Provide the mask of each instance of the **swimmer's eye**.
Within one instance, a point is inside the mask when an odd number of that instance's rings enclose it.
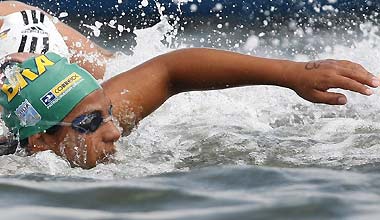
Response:
[[[112,106],[111,104],[108,110],[109,116],[105,118],[103,116],[101,111],[96,111],[86,114],[81,115],[74,119],[71,123],[65,122],[60,122],[46,130],[45,133],[52,135],[57,132],[60,128],[62,126],[71,126],[75,131],[86,134],[95,132],[102,124],[107,122],[110,118],[112,121]]]
[[[71,126],[72,128],[80,133],[90,133],[94,132],[104,123],[108,121],[110,117],[112,120],[112,106],[111,104],[108,110],[109,116],[106,118],[104,118],[101,111],[95,111],[91,113],[79,116],[72,121]]]

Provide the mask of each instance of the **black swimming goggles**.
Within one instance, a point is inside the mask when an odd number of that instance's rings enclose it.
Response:
[[[80,133],[85,134],[92,133],[96,131],[101,125],[109,121],[113,121],[112,110],[112,106],[111,104],[108,111],[109,115],[109,116],[105,118],[102,114],[102,112],[98,110],[90,113],[81,115],[75,118],[71,123],[69,122],[60,122],[51,127],[44,132],[48,134],[53,134],[58,131],[58,129],[62,126],[71,126],[72,129]]]

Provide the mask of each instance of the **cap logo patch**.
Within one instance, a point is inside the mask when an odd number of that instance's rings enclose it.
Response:
[[[15,111],[16,116],[17,116],[20,121],[20,125],[24,127],[33,126],[39,122],[40,120],[41,122],[41,117],[40,115],[36,110],[29,102],[26,98],[25,101],[21,103],[21,104]]]
[[[49,108],[53,105],[69,92],[69,91],[77,86],[83,79],[80,75],[75,72],[71,73],[71,74],[61,81],[49,91],[42,97],[40,99],[44,105],[48,108]]]

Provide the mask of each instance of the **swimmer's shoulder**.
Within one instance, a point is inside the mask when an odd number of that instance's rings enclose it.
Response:
[[[18,1],[2,1],[4,2],[0,2],[0,16],[5,16],[13,13],[18,12],[22,10],[27,10],[38,9],[34,7]]]

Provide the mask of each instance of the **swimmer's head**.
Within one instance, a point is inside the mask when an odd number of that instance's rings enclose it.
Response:
[[[114,151],[113,142],[119,138],[120,134],[112,123],[108,123],[110,114],[111,103],[105,96],[99,84],[88,72],[77,65],[68,63],[67,59],[51,52],[30,58],[20,64],[11,59],[4,61],[1,70],[4,76],[4,81],[0,93],[0,104],[3,108],[2,118],[9,130],[18,136],[20,140],[28,139],[31,153],[42,150],[52,150],[56,153],[67,158],[71,164],[84,167],[94,167],[97,162]],[[105,129],[99,127],[106,127],[111,134],[105,134]],[[104,133],[99,133],[100,129]]]
[[[61,120],[85,97],[95,90],[101,88],[97,81],[86,71],[75,64],[69,64],[66,58],[64,58],[54,53],[48,53],[28,59],[22,63],[12,63],[8,65],[10,61],[4,61],[3,70],[5,77],[0,93],[0,105],[4,108],[2,117],[6,125],[14,133],[18,133],[20,140],[37,133],[42,132]]]
[[[23,11],[17,12],[1,17],[0,28],[0,58],[4,57],[9,54],[22,52],[43,54],[49,51],[54,52],[63,56],[68,57],[69,53],[68,49],[63,38],[56,28],[53,22],[49,18],[49,17],[42,12],[37,10],[27,10]]]

